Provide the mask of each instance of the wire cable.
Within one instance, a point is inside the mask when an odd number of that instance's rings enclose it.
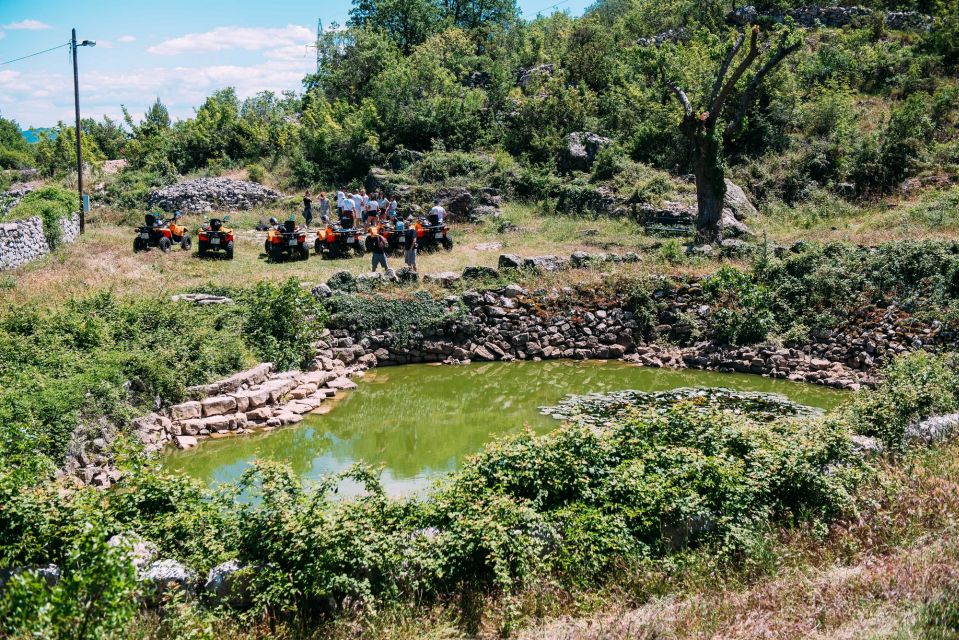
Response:
[[[46,53],[64,47],[68,46],[72,43],[68,42],[63,44],[47,49],[33,53],[17,58],[2,62],[0,62],[0,66],[9,64]]]
[[[560,0],[560,1],[550,6],[540,10],[536,14],[538,18],[544,13],[552,9],[556,8],[565,3],[569,2],[569,0]]]

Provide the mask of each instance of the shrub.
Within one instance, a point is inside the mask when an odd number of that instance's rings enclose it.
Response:
[[[261,164],[252,164],[247,167],[248,179],[253,182],[262,184],[266,177],[266,171]]]
[[[729,344],[750,344],[764,340],[774,325],[774,317],[771,309],[772,297],[770,290],[766,286],[756,283],[748,274],[730,267],[723,267],[714,275],[703,280],[703,292],[716,306],[711,313],[709,319],[709,328],[716,339]]]
[[[407,344],[417,332],[426,332],[465,316],[465,309],[461,306],[450,307],[446,301],[434,299],[428,292],[416,291],[409,299],[393,299],[342,294],[338,294],[330,298],[329,307],[331,315],[330,324],[337,327],[347,327],[354,331],[382,331],[390,333],[394,344],[399,345]]]
[[[121,209],[144,210],[147,206],[150,193],[156,189],[173,184],[176,180],[176,172],[172,168],[172,164],[155,170],[143,169],[125,169],[112,181],[106,187],[106,201]]]
[[[905,445],[904,435],[909,425],[925,418],[954,411],[959,404],[955,391],[959,382],[954,362],[946,357],[933,355],[923,350],[911,354],[897,357],[884,371],[884,378],[876,392],[860,395],[850,408],[851,424],[861,434],[878,437],[890,451],[901,451]]]
[[[281,369],[305,366],[313,356],[313,343],[317,340],[326,320],[326,310],[294,277],[280,285],[264,282],[259,283],[243,294],[241,299],[246,311],[244,332],[259,360],[272,362]]]

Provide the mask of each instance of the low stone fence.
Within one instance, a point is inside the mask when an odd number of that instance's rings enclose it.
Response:
[[[51,249],[44,234],[42,218],[36,216],[22,220],[0,223],[0,270],[16,268],[50,253]],[[69,218],[60,219],[62,234],[60,241],[66,243],[73,243],[79,235],[79,213],[75,213]]]

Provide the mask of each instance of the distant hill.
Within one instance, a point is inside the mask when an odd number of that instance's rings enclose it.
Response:
[[[45,132],[49,132],[54,138],[56,135],[54,128],[35,128],[27,130],[21,130],[22,135],[27,142],[32,144],[38,142],[40,133]]]

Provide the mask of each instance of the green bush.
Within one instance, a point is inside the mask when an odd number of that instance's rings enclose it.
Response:
[[[306,366],[314,352],[313,344],[318,338],[326,320],[326,310],[294,277],[279,285],[266,282],[259,283],[240,297],[246,312],[244,323],[244,334],[260,360],[272,362],[281,370]]]
[[[906,429],[910,424],[928,417],[953,412],[959,404],[956,391],[959,380],[955,362],[950,358],[934,355],[924,351],[918,351],[911,354],[898,357],[883,370],[883,379],[876,391],[860,395],[849,409],[852,427],[861,434],[878,437],[887,449],[896,452],[902,451],[905,445],[904,436]]]
[[[176,173],[171,166],[158,170],[139,169],[126,169],[117,175],[106,187],[106,201],[121,209],[142,211],[146,209],[150,193],[154,190],[172,184],[176,181]]]
[[[702,284],[704,294],[714,305],[708,321],[709,329],[717,340],[729,344],[749,344],[763,341],[776,324],[771,307],[773,295],[766,286],[756,283],[750,275],[731,267],[723,267],[716,274],[705,279]]]
[[[460,306],[451,308],[445,301],[434,299],[428,292],[416,291],[409,299],[390,299],[382,297],[369,297],[356,295],[338,294],[330,298],[328,305],[331,314],[330,319],[330,326],[349,328],[354,331],[369,331],[376,330],[388,332],[392,337],[394,344],[401,345],[409,343],[417,332],[425,332],[442,326],[447,323],[464,317],[465,309]]]

